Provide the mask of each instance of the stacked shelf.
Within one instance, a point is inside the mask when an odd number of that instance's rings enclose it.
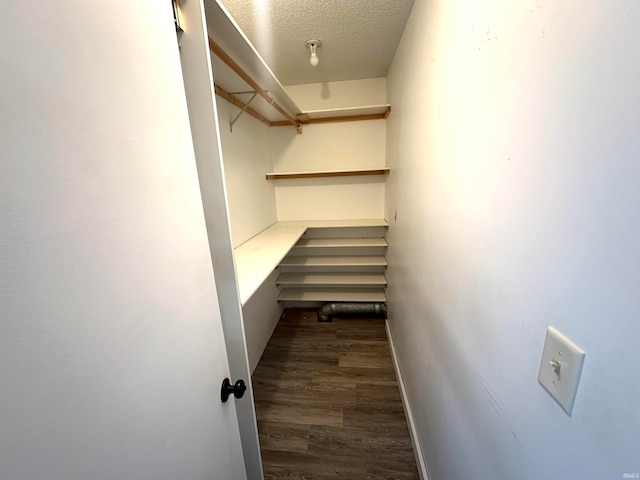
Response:
[[[386,302],[385,290],[387,283],[384,273],[387,266],[385,255],[387,243],[384,237],[386,229],[378,227],[345,227],[341,228],[309,228],[280,263],[281,273],[276,282],[281,289],[278,299],[282,301],[337,302]]]

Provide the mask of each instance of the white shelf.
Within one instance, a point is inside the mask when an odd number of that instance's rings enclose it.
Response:
[[[235,249],[234,252],[240,300],[243,306],[273,271],[293,246],[305,232],[306,226],[299,224],[291,224],[283,225],[278,222]]]
[[[322,256],[308,257],[288,256],[280,262],[280,266],[291,267],[303,266],[306,267],[387,267],[387,262],[384,256]]]
[[[278,297],[278,301],[298,301],[329,302],[333,301],[338,302],[386,302],[386,297],[384,289],[333,289],[329,288],[325,289],[296,289],[288,288],[282,290]]]
[[[302,111],[295,102],[287,93],[281,83],[224,6],[221,0],[205,1],[205,10],[209,36],[245,72],[279,105],[285,110],[290,117],[304,124],[349,121],[384,119],[389,115],[392,107],[388,104],[365,105],[361,106]],[[213,53],[211,57],[215,83],[231,94],[253,90],[242,78]],[[251,103],[250,107],[263,117],[272,125],[290,125],[264,98],[257,96]],[[246,94],[234,95],[245,104],[251,97]]]
[[[300,109],[287,93],[277,78],[255,48],[223,5],[220,0],[204,2],[209,36],[224,49],[227,54],[265,90],[268,91],[269,95],[291,115],[295,117]],[[214,77],[215,82],[231,93],[251,90],[247,83],[227,66],[216,55],[211,54]],[[251,104],[252,107],[268,119],[272,121],[280,121],[284,118],[276,111],[261,97],[257,96]],[[245,102],[249,99],[249,95],[238,95],[239,99]]]
[[[387,247],[386,240],[382,237],[377,237],[329,238],[306,238],[302,237],[290,251],[289,256],[342,256],[347,255],[370,256],[383,256]]]
[[[316,238],[300,239],[297,243],[294,248],[307,249],[334,247],[387,247],[388,245],[384,238],[371,237],[373,238]]]
[[[310,120],[349,117],[357,117],[375,115],[386,117],[390,111],[391,105],[389,104],[378,104],[376,105],[369,105],[353,107],[338,108],[314,110],[303,111],[301,114],[301,120],[306,115]]]
[[[281,273],[277,280],[277,285],[286,286],[314,286],[337,287],[365,287],[378,286],[383,287],[387,285],[387,281],[384,274],[378,273],[361,274],[319,273]]]
[[[277,222],[281,225],[303,225],[307,228],[311,229],[316,228],[320,228],[324,229],[329,228],[350,228],[373,227],[383,227],[388,228],[388,222],[383,219],[349,219],[345,220],[311,220],[287,221]]]
[[[308,228],[332,228],[387,227],[388,223],[383,219],[355,219],[351,220],[292,221],[278,222],[252,238],[234,250],[235,265],[241,304],[245,304],[276,268],[302,236]]]
[[[344,177],[347,176],[377,176],[388,175],[390,170],[386,167],[379,167],[381,168],[363,169],[335,170],[295,172],[270,172],[265,174],[267,180],[299,179],[304,178]]]

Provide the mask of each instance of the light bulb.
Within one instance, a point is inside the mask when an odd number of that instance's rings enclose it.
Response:
[[[319,64],[319,59],[316,52],[315,53],[315,48],[314,51],[312,51],[310,58],[310,64],[315,67],[316,66]]]
[[[311,66],[316,67],[319,63],[319,58],[317,54],[317,50],[321,44],[321,40],[309,40],[305,43],[310,52],[310,57],[309,61]]]

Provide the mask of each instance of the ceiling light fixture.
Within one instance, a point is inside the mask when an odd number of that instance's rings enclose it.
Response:
[[[317,40],[310,40],[306,42],[306,45],[309,49],[311,53],[309,62],[314,67],[318,65],[319,61],[318,55],[317,54],[317,50],[321,45],[321,41]]]

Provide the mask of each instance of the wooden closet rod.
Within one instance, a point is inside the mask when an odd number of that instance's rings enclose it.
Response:
[[[292,125],[296,126],[300,134],[301,130],[301,123],[293,118],[263,89],[223,50],[209,35],[208,40],[209,46],[212,52],[217,56],[226,64],[274,108]]]

